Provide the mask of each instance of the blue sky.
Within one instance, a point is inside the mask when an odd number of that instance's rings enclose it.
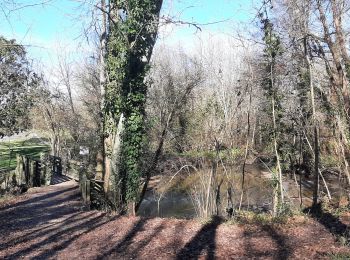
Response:
[[[54,0],[48,4],[24,8],[19,11],[11,12],[6,19],[5,13],[0,13],[0,34],[8,38],[14,38],[18,42],[27,46],[28,56],[38,62],[46,66],[55,62],[57,53],[62,49],[82,56],[81,45],[85,40],[82,36],[84,24],[88,19],[87,11],[79,2],[68,0]],[[43,1],[44,0],[28,0],[23,2],[26,4]]]
[[[174,0],[170,2],[165,2],[164,8],[165,10],[169,9],[172,4],[173,6],[172,10],[175,14],[177,12],[181,12],[184,20],[190,21],[192,20],[201,23],[205,23],[222,20],[229,19],[239,21],[244,21],[249,19],[249,11],[252,5],[252,0],[190,0]]]
[[[60,34],[70,37],[70,33],[76,29],[76,22],[71,18],[79,4],[72,1],[54,1],[46,5],[40,5],[33,7],[28,7],[16,12],[10,13],[8,21],[2,17],[0,25],[2,29],[1,32],[7,34],[18,36],[22,36],[21,40],[25,40],[29,37],[32,36],[46,40],[51,40],[55,35]]]
[[[259,2],[259,0],[175,0],[171,1],[166,1],[162,12],[166,15],[173,16],[175,20],[179,20],[203,24],[213,23],[214,24],[201,26],[202,32],[198,31],[195,27],[186,25],[178,26],[175,25],[171,26],[170,32],[163,35],[165,39],[160,39],[165,42],[173,44],[177,42],[179,45],[188,44],[196,37],[202,34],[232,34],[237,29],[250,22],[255,17],[254,3]]]
[[[15,38],[20,43],[33,46],[28,48],[29,54],[34,59],[40,60],[44,63],[49,63],[58,52],[57,45],[78,55],[82,55],[81,44],[86,40],[82,37],[83,24],[88,22],[90,18],[90,14],[87,10],[87,6],[82,7],[78,0],[54,0],[49,4],[42,6],[28,7],[16,12],[10,14],[8,19],[0,12],[0,34],[10,38]],[[203,29],[212,33],[219,32],[224,32],[228,33],[242,22],[246,22],[253,17],[254,10],[252,8],[253,0],[164,0],[163,14],[173,16],[176,21],[178,19],[190,22],[203,23],[208,23],[225,20],[225,22],[203,27]],[[178,41],[190,41],[196,31],[193,27],[183,26],[171,26],[163,38],[167,41],[171,42]],[[22,0],[21,1],[27,4],[44,0]]]

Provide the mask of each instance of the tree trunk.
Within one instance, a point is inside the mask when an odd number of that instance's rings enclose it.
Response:
[[[107,10],[106,5],[106,0],[101,0],[101,8],[102,26],[102,30],[100,38],[100,51],[99,55],[100,61],[99,68],[100,72],[99,75],[100,93],[101,97],[100,104],[100,115],[101,123],[99,131],[100,141],[100,148],[97,153],[97,172],[96,179],[104,179],[106,163],[105,142],[105,127],[104,112],[103,114],[104,108],[104,102],[106,78],[106,68],[105,59],[107,43],[106,41],[107,35],[107,19],[106,14]]]
[[[316,207],[318,203],[319,180],[319,140],[317,124],[316,113],[315,101],[314,92],[314,84],[313,79],[312,66],[309,54],[307,47],[307,40],[306,35],[303,40],[304,42],[304,52],[305,58],[308,68],[309,79],[310,93],[311,98],[312,114],[312,119],[314,131],[314,180],[313,201],[313,207]]]
[[[302,185],[302,174],[303,173],[299,172],[299,186],[300,202],[300,209],[302,208],[303,202]],[[300,168],[301,164],[301,160],[303,157],[303,140],[302,135],[300,132],[300,136],[299,159],[298,165]]]
[[[110,173],[116,178],[120,179],[120,206],[124,210],[131,212],[136,210],[136,202],[140,194],[140,185],[142,174],[141,168],[145,142],[145,113],[147,86],[144,79],[157,37],[160,11],[163,1],[161,0],[156,0],[147,4],[135,2],[131,5],[124,1],[115,0],[111,2],[116,13],[113,17],[110,26],[108,50],[108,94],[107,96],[109,105],[108,108],[112,118],[118,118],[119,114],[123,114],[122,126],[124,134],[120,135],[118,126],[117,135],[113,143],[113,154],[118,146],[118,154],[120,154],[120,164]],[[126,17],[121,17],[120,12],[119,11],[123,10]],[[116,165],[113,158],[110,164]],[[117,169],[119,172],[112,172]]]
[[[116,196],[118,196],[120,188],[119,185],[121,184],[119,178],[122,177],[118,175],[119,171],[120,163],[121,139],[121,136],[124,129],[124,118],[123,113],[120,117],[117,128],[116,133],[112,134],[106,141],[111,141],[112,146],[111,147],[111,153],[110,157],[106,161],[106,167],[104,179],[104,189],[106,193],[113,191],[113,201],[117,200]],[[113,187],[113,190],[110,188]]]
[[[350,111],[349,79],[346,75],[346,69],[342,65],[342,55],[345,60],[345,64],[349,59],[346,50],[346,48],[341,45],[344,39],[342,34],[341,21],[341,17],[334,17],[334,22],[336,29],[336,41],[335,43],[331,37],[331,34],[324,9],[321,0],[317,0],[317,5],[320,17],[324,32],[324,38],[329,48],[332,55],[333,61],[335,66],[335,70],[331,65],[330,69],[335,86],[340,93],[341,93],[342,97],[336,105],[340,106],[345,113],[347,118],[348,129],[350,129],[349,115]],[[332,5],[333,12],[338,15],[336,4],[334,0],[332,0],[333,4]],[[342,48],[343,50],[343,56],[342,54]]]
[[[314,126],[314,153],[315,157],[314,174],[314,181],[313,200],[313,207],[316,207],[318,203],[318,199],[319,181],[319,149],[318,134],[318,130],[316,126]]]
[[[272,101],[273,120],[274,126],[274,147],[277,165],[278,176],[279,182],[279,189],[281,202],[283,205],[284,201],[283,184],[282,175],[282,171],[280,163],[280,159],[278,151],[277,139],[276,135],[277,129],[276,123],[275,106],[275,100],[273,96]]]
[[[241,210],[242,203],[243,199],[244,192],[245,176],[245,172],[246,162],[248,157],[249,149],[249,145],[250,127],[251,129],[250,122],[250,116],[252,100],[252,86],[250,87],[249,96],[249,105],[247,113],[247,131],[246,136],[245,153],[243,165],[242,170],[242,174],[241,191],[241,195],[240,199],[239,210]]]
[[[346,42],[342,23],[343,15],[343,11],[340,7],[345,8],[345,2],[342,0],[331,0],[332,10],[332,14],[334,22],[334,24],[336,32],[337,43],[340,49],[342,56],[343,59],[346,65],[350,64],[350,60],[346,46]]]

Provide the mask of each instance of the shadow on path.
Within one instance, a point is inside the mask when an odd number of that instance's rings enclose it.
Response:
[[[216,232],[218,227],[222,222],[222,218],[215,216],[210,222],[203,226],[199,232],[177,253],[176,259],[180,260],[181,259],[198,259],[202,255],[204,250],[208,251],[207,252],[207,259],[215,259],[216,242],[215,244]]]
[[[288,259],[291,254],[291,249],[287,242],[287,238],[283,235],[279,234],[273,226],[267,225],[261,226],[261,230],[264,234],[256,230],[254,231],[246,230],[245,229],[243,233],[245,250],[245,256],[247,259],[268,258],[279,259],[277,260],[284,259]],[[255,244],[253,241],[258,238],[263,240],[266,235],[276,244],[278,250],[273,250],[267,247],[266,248],[262,248]],[[257,250],[256,247],[260,249],[261,250]]]
[[[81,203],[78,186],[74,182],[56,186],[39,188],[38,193],[28,194],[29,198],[6,207],[0,208],[0,219],[2,234],[5,239],[0,239],[0,251],[6,259],[18,259],[22,257],[33,257],[36,259],[46,259],[54,256],[59,251],[64,249],[81,236],[96,229],[115,218],[105,217],[106,214],[95,212],[86,212],[81,210]]]
[[[70,177],[63,175],[54,175],[51,180],[50,185],[54,185],[58,184],[72,180]]]
[[[58,233],[58,238],[60,242],[52,248],[46,250],[40,253],[35,259],[47,259],[56,255],[58,251],[64,250],[66,248],[74,241],[83,235],[92,232],[110,221],[116,220],[119,216],[114,217],[109,219],[103,219],[102,216],[98,216],[83,222],[77,225],[75,225],[68,230],[63,231]],[[74,235],[68,235],[72,233]],[[38,247],[41,247],[40,243]]]
[[[277,260],[278,259],[288,259],[291,253],[291,250],[287,242],[287,238],[283,235],[278,233],[273,226],[266,225],[262,227],[262,231],[263,230],[276,242],[277,246],[277,252],[275,255]]]
[[[131,244],[133,239],[137,234],[139,231],[143,230],[144,225],[147,223],[148,219],[141,218],[136,224],[125,236],[117,245],[112,248],[96,258],[97,259],[103,259],[107,257],[109,257],[114,254],[119,254],[126,250]]]
[[[338,237],[341,236],[345,237],[349,242],[350,238],[350,233],[348,225],[344,224],[339,218],[339,217],[335,216],[328,212],[324,211],[323,210],[321,204],[318,204],[316,207],[312,208],[312,207],[305,209],[304,208],[304,213],[307,213],[314,219],[324,226],[329,232]]]
[[[68,225],[74,221],[78,221],[81,220],[86,219],[86,216],[81,217],[79,218],[80,213],[76,213],[72,215],[59,222],[55,221],[54,223],[40,227],[36,229],[29,232],[27,232],[22,236],[13,238],[4,243],[0,243],[0,251],[12,246],[14,246],[18,244],[25,243],[29,242],[35,239],[48,234],[57,230],[58,226],[59,225],[63,223],[66,225]]]
[[[73,186],[75,187],[70,187],[56,191],[47,193],[37,196],[33,197],[33,198],[18,202],[4,207],[0,207],[0,214],[4,211],[8,210],[8,209],[21,207],[30,205],[31,204],[43,201],[60,195],[66,192],[69,192],[77,190],[77,187]],[[1,218],[1,214],[0,216]]]
[[[141,242],[137,244],[135,250],[134,248],[132,249],[134,253],[133,252],[133,257],[137,259],[139,257],[137,257],[139,253],[144,248],[151,242],[153,238],[156,238],[159,234],[163,230],[165,226],[164,223],[161,223],[161,224],[154,228],[151,234],[148,235],[147,238],[143,239],[142,242]]]
[[[24,248],[6,256],[6,259],[18,259],[23,256],[26,256],[34,252],[41,252],[33,258],[38,259],[47,259],[57,254],[57,252],[64,249],[81,236],[94,230],[101,226],[110,220],[102,220],[102,216],[94,216],[92,217],[86,217],[84,221],[75,220],[70,223],[66,222],[63,223],[54,230],[51,235],[47,236],[43,239],[31,244]]]

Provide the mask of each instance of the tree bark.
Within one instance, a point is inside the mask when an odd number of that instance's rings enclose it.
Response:
[[[100,60],[99,69],[99,79],[101,100],[100,101],[100,121],[101,123],[99,131],[100,141],[100,148],[97,154],[97,172],[96,179],[104,180],[105,170],[106,157],[105,148],[105,127],[104,112],[103,114],[104,108],[104,104],[106,77],[106,66],[105,61],[107,42],[107,9],[105,0],[101,0],[101,9],[102,27],[102,31],[100,37],[100,45],[99,56]]]
[[[314,126],[314,153],[315,157],[314,174],[314,181],[313,200],[313,207],[316,207],[318,203],[318,199],[319,183],[319,147],[318,134],[318,130],[316,126]]]
[[[242,174],[241,191],[240,202],[239,206],[239,210],[241,210],[242,203],[243,199],[244,192],[245,176],[245,172],[246,162],[248,157],[249,149],[249,139],[251,126],[250,125],[250,118],[252,99],[252,86],[250,87],[249,96],[249,105],[247,113],[247,131],[246,136],[245,153],[243,165],[242,170]]]
[[[119,166],[120,162],[119,160],[121,145],[121,136],[124,129],[124,118],[123,113],[120,117],[117,128],[116,132],[112,134],[111,135],[107,140],[107,141],[111,141],[112,146],[111,147],[111,153],[110,158],[106,159],[106,168],[104,178],[104,189],[107,194],[111,189],[112,182],[114,182],[114,184],[116,184],[120,181],[116,178],[118,178],[122,177],[118,175],[119,171]],[[114,192],[118,192],[116,189],[117,185],[114,185],[113,185],[115,190],[112,191]],[[113,180],[112,181],[112,176],[113,176]]]
[[[332,73],[332,77],[336,86],[333,86],[338,89],[342,95],[342,99],[336,104],[342,108],[346,114],[348,127],[350,129],[349,115],[350,111],[349,79],[346,75],[346,68],[343,67],[342,62],[342,55],[345,61],[349,61],[346,49],[344,45],[344,38],[342,34],[341,21],[341,17],[333,17],[334,25],[336,29],[336,43],[332,39],[324,8],[323,8],[321,0],[317,0],[317,6],[320,16],[320,20],[322,24],[324,32],[324,40],[328,46],[333,58],[335,69],[330,65],[330,70]],[[340,15],[338,9],[334,0],[332,0],[332,8],[333,14]]]

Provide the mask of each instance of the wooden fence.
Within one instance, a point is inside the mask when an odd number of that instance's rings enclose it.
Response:
[[[50,154],[49,159],[49,160],[52,165],[52,174],[55,175],[62,175],[62,160],[61,158],[56,156],[51,156]]]
[[[21,155],[17,155],[17,165],[14,171],[0,173],[0,189],[6,190],[13,187],[24,185],[29,188],[30,187],[39,187],[43,185],[50,185],[53,175],[62,175],[62,167],[61,158],[52,156],[42,156],[41,159],[35,159],[28,156]]]
[[[92,202],[97,200],[98,193],[99,195],[104,194],[103,187],[103,181],[94,179],[90,179],[87,175],[85,170],[82,167],[79,173],[79,185],[83,201],[90,209]]]

